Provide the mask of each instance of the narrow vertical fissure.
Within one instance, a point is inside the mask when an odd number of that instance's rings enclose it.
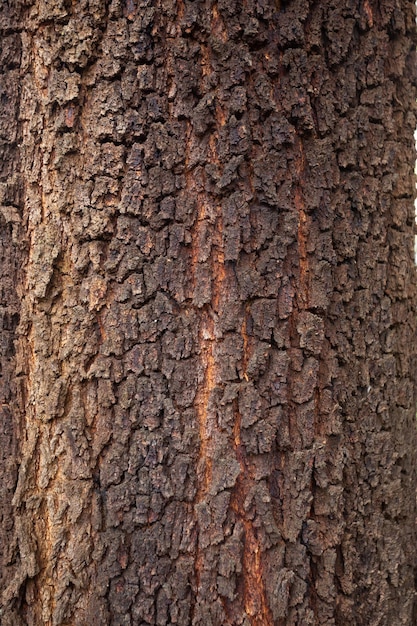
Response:
[[[240,467],[240,473],[237,478],[236,484],[232,493],[231,506],[237,517],[242,522],[244,531],[244,540],[242,565],[243,569],[242,573],[243,597],[244,608],[252,626],[273,626],[272,614],[267,600],[262,559],[262,546],[252,519],[247,509],[245,501],[249,494],[251,488],[254,484],[254,479],[251,475],[250,463],[241,439],[242,419],[237,399],[235,400],[234,409],[233,443],[234,451]],[[243,341],[243,353],[241,371],[242,380],[248,381],[248,375],[247,371],[250,354],[250,339],[247,326],[250,313],[248,304],[246,305],[242,324],[241,333]]]

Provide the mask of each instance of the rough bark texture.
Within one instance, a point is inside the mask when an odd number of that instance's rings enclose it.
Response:
[[[20,170],[19,144],[21,140],[21,127],[19,123],[19,88],[21,55],[20,20],[20,7],[7,5],[3,2],[0,7],[0,590],[10,584],[10,595],[18,596],[19,584],[12,584],[19,578],[20,558],[26,558],[22,551],[18,557],[17,533],[25,521],[16,514],[11,502],[16,487],[17,473],[21,452],[23,418],[25,407],[25,382],[21,368],[24,360],[19,363],[16,357],[16,331],[19,320],[24,277],[21,270],[26,251],[23,232],[21,228],[23,191]],[[0,623],[10,623],[11,612],[0,602]]]
[[[416,448],[415,425],[415,271],[413,263],[414,60],[414,0],[244,0],[126,0],[17,0],[1,5],[0,221],[1,417],[1,625],[224,626],[412,626],[414,601]]]

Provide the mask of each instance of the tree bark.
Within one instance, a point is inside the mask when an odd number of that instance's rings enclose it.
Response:
[[[1,623],[7,626],[29,625],[196,626],[395,626],[415,624],[416,356],[416,281],[414,255],[415,6],[413,0],[204,0],[15,0],[0,7],[2,104],[0,116],[1,373],[0,494]]]

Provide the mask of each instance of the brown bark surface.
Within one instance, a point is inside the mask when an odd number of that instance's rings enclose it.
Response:
[[[413,0],[204,0],[17,0],[0,6],[0,151],[1,474],[0,494],[1,624],[5,626],[73,625],[152,626],[410,626],[414,625],[416,444],[415,429],[416,278],[413,257],[413,200],[415,68],[415,9]]]

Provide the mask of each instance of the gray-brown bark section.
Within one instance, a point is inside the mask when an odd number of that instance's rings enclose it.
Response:
[[[21,267],[25,252],[24,238],[21,225],[22,217],[22,183],[20,178],[19,145],[21,132],[18,121],[19,113],[19,84],[21,53],[19,6],[0,5],[0,530],[0,586],[3,590],[12,581],[16,581],[11,592],[17,594],[19,590],[17,579],[20,567],[16,534],[22,520],[14,517],[12,501],[16,486],[19,457],[19,440],[21,436],[21,419],[24,412],[25,394],[24,373],[15,353],[16,328],[19,322],[22,279]],[[0,613],[0,623],[4,617],[3,609]]]
[[[10,349],[13,323],[3,321],[4,405],[26,396],[24,427],[16,453],[14,439],[20,428],[18,405],[5,414],[1,537],[5,539],[2,624],[223,625],[412,625],[413,619],[415,544],[415,277],[413,253],[414,1],[308,1],[124,2],[38,0],[27,4],[20,19],[21,63],[12,18],[3,7],[3,27],[16,53],[1,63],[10,105],[1,119],[6,221],[1,221],[3,257],[17,264],[21,240],[29,246],[24,279],[6,269],[0,274],[6,321],[22,306],[16,365]],[[24,190],[24,235],[12,238],[20,188]],[[16,531],[9,525],[15,461],[22,456],[13,502]],[[21,166],[12,160],[19,136]],[[15,125],[20,84],[20,129]],[[25,185],[13,183],[20,167]],[[18,379],[26,380],[24,393],[15,386]]]

